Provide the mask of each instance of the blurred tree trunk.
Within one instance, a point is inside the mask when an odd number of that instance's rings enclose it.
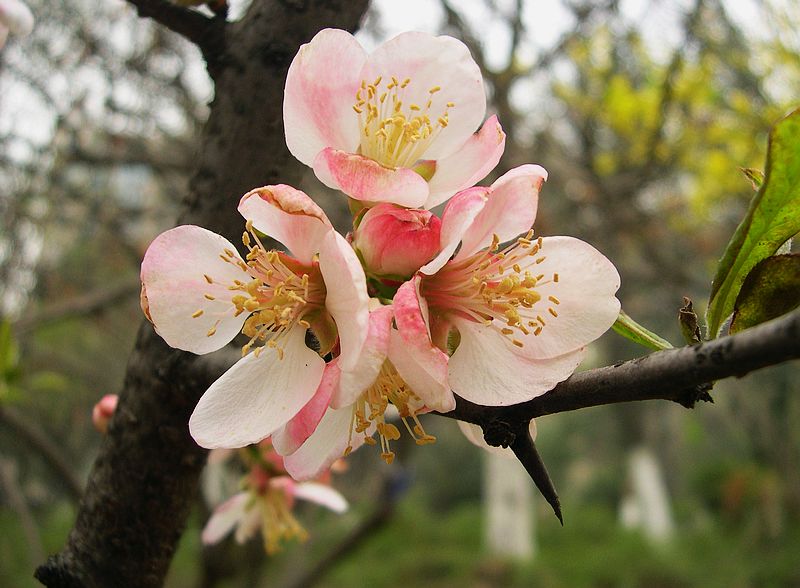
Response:
[[[85,586],[161,586],[195,495],[206,452],[195,444],[188,434],[188,417],[200,396],[224,366],[215,367],[207,360],[168,347],[145,321],[140,327],[137,343],[130,358],[117,412],[92,470],[76,522],[64,549],[37,570],[36,577],[50,587]],[[286,150],[282,120],[283,87],[288,65],[300,46],[324,26],[355,30],[366,8],[367,0],[313,0],[301,1],[255,0],[241,21],[227,24],[221,17],[210,19],[162,0],[130,0],[142,16],[149,16],[200,45],[215,86],[215,95],[198,150],[197,163],[182,208],[179,223],[200,225],[236,241],[244,228],[235,207],[242,194],[255,187],[278,182],[297,183],[302,169]]]

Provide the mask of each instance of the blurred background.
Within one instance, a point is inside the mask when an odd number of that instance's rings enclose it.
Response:
[[[207,500],[199,499],[166,583],[168,587],[309,586],[529,586],[558,587],[800,586],[800,389],[794,364],[716,385],[713,403],[691,411],[662,402],[610,406],[541,418],[537,445],[561,495],[566,525],[562,528],[516,462],[495,462],[467,442],[449,420],[428,416],[423,424],[439,441],[423,448],[400,444],[396,463],[388,467],[368,449],[357,452],[333,482],[352,504],[345,516],[299,505],[296,514],[312,537],[268,558],[258,538],[241,547],[231,539],[204,549],[199,533],[219,495],[219,479],[205,479]],[[139,321],[138,266],[150,239],[171,226],[186,185],[212,90],[197,49],[150,23],[122,1],[28,0],[38,22],[30,38],[9,40],[0,60],[0,586],[34,586],[33,569],[66,541],[81,490],[102,437],[92,426],[91,409],[102,395],[118,391]],[[541,163],[551,174],[542,194],[536,229],[542,235],[570,234],[591,242],[615,263],[623,278],[619,297],[629,315],[680,346],[676,314],[687,295],[703,313],[715,265],[754,191],[740,168],[764,168],[768,127],[800,101],[800,5],[790,0],[609,0],[604,2],[509,0],[374,1],[358,39],[369,49],[405,29],[451,34],[467,43],[485,75],[491,103],[508,135],[507,150],[494,176],[525,162]],[[646,353],[611,332],[592,347],[589,368]],[[311,175],[303,186],[344,229],[348,221],[345,200],[325,191]],[[242,13],[247,2],[232,3],[231,19]]]

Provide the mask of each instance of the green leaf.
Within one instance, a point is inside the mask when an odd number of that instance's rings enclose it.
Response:
[[[789,254],[770,257],[757,264],[746,278],[736,301],[730,332],[734,333],[780,316],[800,306],[800,254]]]
[[[648,330],[637,323],[628,315],[624,311],[620,310],[619,316],[612,327],[616,333],[638,344],[654,350],[660,350],[669,349],[673,347],[669,342],[658,335]]]
[[[712,338],[718,336],[722,323],[732,312],[742,284],[752,268],[759,262],[775,253],[781,245],[800,231],[800,109],[794,111],[776,124],[771,131],[764,180],[752,201],[745,217],[734,233],[719,264],[713,283],[707,314],[707,337]]]

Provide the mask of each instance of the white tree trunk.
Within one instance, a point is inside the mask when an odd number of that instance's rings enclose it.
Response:
[[[534,555],[535,549],[534,534],[533,483],[520,463],[515,460],[489,453],[484,453],[484,468],[485,539],[488,550],[492,553],[506,557],[529,559]]]

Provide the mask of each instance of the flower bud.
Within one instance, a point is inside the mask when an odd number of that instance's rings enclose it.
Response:
[[[361,256],[368,274],[379,276],[409,277],[439,252],[441,223],[440,219],[427,210],[407,209],[388,203],[382,203],[367,211],[354,233],[354,246]]]
[[[114,394],[106,394],[94,405],[92,413],[92,421],[95,427],[100,433],[105,434],[108,429],[108,424],[116,409],[118,401],[118,396]]]

